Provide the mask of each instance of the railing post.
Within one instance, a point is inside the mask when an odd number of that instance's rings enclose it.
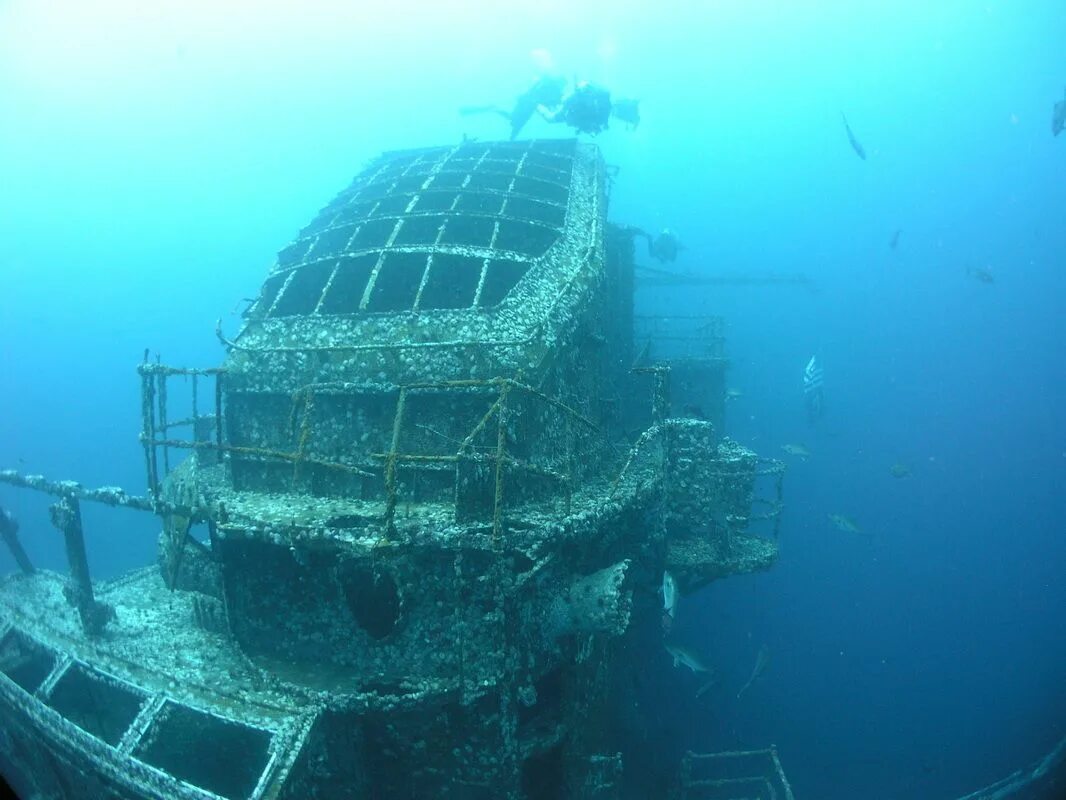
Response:
[[[384,479],[386,496],[385,517],[385,530],[387,538],[393,538],[395,534],[395,511],[398,499],[396,467],[397,463],[397,456],[403,425],[407,392],[406,386],[399,389],[394,419],[390,448],[386,456]]]
[[[142,383],[142,427],[141,440],[144,447],[149,494],[154,501],[158,497],[158,473],[155,448],[154,399],[154,385],[153,376],[148,364],[144,363],[139,370],[141,375]]]
[[[167,416],[167,376],[165,372],[161,370],[157,374],[158,415],[159,419],[159,428],[162,432],[163,443],[162,447],[163,451],[163,466],[164,470],[163,474],[164,478],[168,475],[170,470],[169,461],[169,451],[165,441],[170,438],[170,434]]]
[[[64,597],[78,611],[83,629],[90,636],[99,635],[116,614],[112,607],[95,599],[88,567],[79,504],[76,498],[64,497],[50,507],[51,522],[64,536],[72,580],[64,589]]]
[[[223,448],[223,372],[219,371],[215,373],[215,410],[216,442],[220,459],[222,458]]]
[[[21,570],[26,574],[34,574],[36,571],[22,547],[17,535],[18,529],[18,523],[14,516],[5,509],[0,509],[0,537],[4,541]]]
[[[503,519],[504,501],[505,464],[507,457],[507,416],[509,412],[508,400],[512,384],[505,382],[501,382],[497,415],[497,436],[495,462],[492,539],[494,550],[500,552]]]
[[[654,389],[652,414],[655,424],[661,424],[670,414],[670,366],[657,366],[654,370]]]

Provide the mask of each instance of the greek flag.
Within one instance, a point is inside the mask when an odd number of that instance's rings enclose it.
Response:
[[[803,379],[804,391],[805,395],[809,396],[821,390],[823,385],[823,368],[818,362],[816,356],[812,356],[805,368]]]

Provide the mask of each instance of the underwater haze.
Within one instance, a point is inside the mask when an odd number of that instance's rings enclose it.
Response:
[[[507,138],[507,122],[493,115],[462,116],[461,106],[511,103],[535,77],[534,50],[548,50],[560,72],[641,100],[641,124],[632,133],[617,123],[593,140],[616,170],[608,214],[612,222],[676,231],[686,248],[665,268],[638,251],[638,262],[695,277],[801,273],[811,284],[639,288],[638,310],[659,314],[723,314],[731,363],[727,434],[760,453],[788,461],[778,563],[769,573],[729,578],[684,601],[677,631],[718,665],[725,686],[693,702],[693,681],[666,656],[644,692],[651,727],[704,751],[776,745],[797,798],[953,798],[1037,759],[1066,734],[1066,422],[1066,136],[1052,136],[1051,113],[1066,88],[1066,5],[1059,0],[845,2],[410,2],[93,2],[0,1],[0,354],[0,468],[145,493],[138,365],[146,349],[169,364],[216,367],[224,356],[214,325],[231,336],[279,251],[370,159],[388,150]],[[93,578],[106,578],[154,560],[159,525],[145,514],[85,505],[85,527]],[[20,518],[22,541],[36,565],[66,570],[61,536],[48,524],[48,498],[0,486],[0,504]],[[803,369],[814,354],[825,369],[825,411],[813,424],[804,411]],[[765,675],[737,698],[762,647],[771,655]],[[533,118],[521,138],[571,135]],[[16,568],[5,549],[0,570]]]

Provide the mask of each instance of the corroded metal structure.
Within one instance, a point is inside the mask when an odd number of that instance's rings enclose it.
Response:
[[[454,146],[387,154],[370,165],[284,249],[233,339],[222,367],[206,370],[140,365],[147,497],[6,472],[0,480],[58,496],[55,520],[68,536],[73,580],[42,570],[7,577],[0,591],[0,753],[42,795],[75,796],[87,780],[95,797],[356,798],[624,798],[625,753],[612,725],[619,675],[635,669],[625,653],[661,643],[662,575],[671,570],[683,595],[723,576],[770,567],[777,545],[752,527],[779,514],[781,466],[722,437],[723,359],[720,323],[706,318],[683,334],[698,352],[656,357],[666,338],[653,322],[634,333],[632,237],[606,220],[607,182],[598,149],[571,140]],[[158,565],[93,587],[73,525],[82,500],[151,510],[162,519]],[[759,482],[765,480],[771,498],[756,506]],[[680,385],[684,408],[670,397]]]

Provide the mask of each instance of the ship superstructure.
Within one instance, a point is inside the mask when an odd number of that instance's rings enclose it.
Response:
[[[777,523],[782,467],[723,436],[726,361],[718,318],[635,319],[633,234],[607,221],[608,178],[597,148],[573,141],[479,143],[385,154],[371,164],[283,250],[243,322],[220,367],[200,370],[146,362],[140,366],[147,496],[4,472],[0,480],[57,496],[52,519],[67,538],[71,578],[27,567],[0,587],[0,753],[42,796],[75,796],[91,780],[93,797],[356,798],[624,798],[625,758],[612,725],[619,675],[635,668],[626,653],[662,647],[662,576],[669,571],[685,595],[722,576],[768,568],[777,556],[775,537],[755,535]],[[96,501],[150,510],[162,521],[158,564],[101,585],[90,582],[82,542],[79,503]]]

